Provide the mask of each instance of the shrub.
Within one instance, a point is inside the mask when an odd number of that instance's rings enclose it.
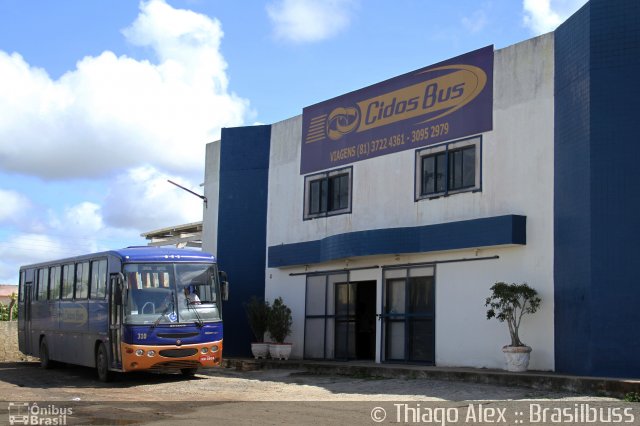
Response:
[[[18,316],[18,310],[17,295],[14,293],[11,297],[11,301],[9,305],[5,305],[0,302],[0,321],[17,320]]]
[[[268,327],[268,321],[270,309],[269,303],[254,296],[244,305],[244,306],[248,321],[251,329],[257,342],[262,343],[264,340],[264,335]]]
[[[495,318],[501,322],[506,321],[508,326],[511,339],[511,346],[527,346],[521,342],[518,332],[522,319],[525,314],[532,314],[536,312],[541,304],[541,300],[536,290],[530,287],[525,283],[521,284],[498,282],[491,287],[492,294],[486,298],[485,305],[491,308],[487,310],[487,319]]]
[[[277,343],[282,344],[286,338],[291,333],[292,319],[291,309],[284,304],[282,298],[280,297],[275,299],[269,312],[268,323],[268,330],[273,340]]]

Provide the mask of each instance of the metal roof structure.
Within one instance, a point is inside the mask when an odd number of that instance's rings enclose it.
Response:
[[[140,235],[149,241],[148,246],[174,246],[178,248],[184,248],[189,247],[202,249],[202,221],[192,223],[163,228],[147,232]]]

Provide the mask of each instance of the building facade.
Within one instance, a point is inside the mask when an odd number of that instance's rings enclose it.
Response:
[[[509,341],[507,326],[486,318],[484,302],[494,282],[527,282],[538,291],[543,301],[541,311],[524,319],[520,338],[533,348],[530,368],[576,374],[640,377],[640,334],[628,325],[640,323],[640,312],[632,301],[640,299],[640,287],[634,284],[633,260],[640,253],[632,241],[640,232],[635,213],[640,204],[639,172],[640,148],[634,141],[633,125],[637,116],[635,75],[640,67],[640,5],[631,0],[592,0],[554,32],[501,49],[490,46],[309,107],[301,115],[272,125],[223,129],[221,140],[207,146],[205,194],[210,203],[204,214],[203,249],[215,252],[234,286],[224,312],[226,324],[234,324],[234,333],[227,333],[226,350],[233,355],[248,355],[251,337],[241,304],[255,294],[270,300],[281,296],[293,312],[293,358],[340,360],[354,359],[447,366],[503,368],[501,347]]]

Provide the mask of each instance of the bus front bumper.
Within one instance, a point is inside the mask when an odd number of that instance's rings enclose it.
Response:
[[[220,365],[222,358],[222,340],[218,341],[186,345],[138,345],[123,343],[121,345],[122,363],[123,372],[131,371],[154,370],[160,371],[190,369],[201,367],[212,367]]]

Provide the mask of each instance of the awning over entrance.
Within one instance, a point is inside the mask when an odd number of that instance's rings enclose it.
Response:
[[[279,267],[319,263],[344,258],[388,254],[418,253],[469,248],[478,248],[505,245],[526,245],[526,216],[516,215],[500,216],[414,227],[381,229],[353,232],[331,236],[318,240],[273,246],[268,247],[268,267]]]

